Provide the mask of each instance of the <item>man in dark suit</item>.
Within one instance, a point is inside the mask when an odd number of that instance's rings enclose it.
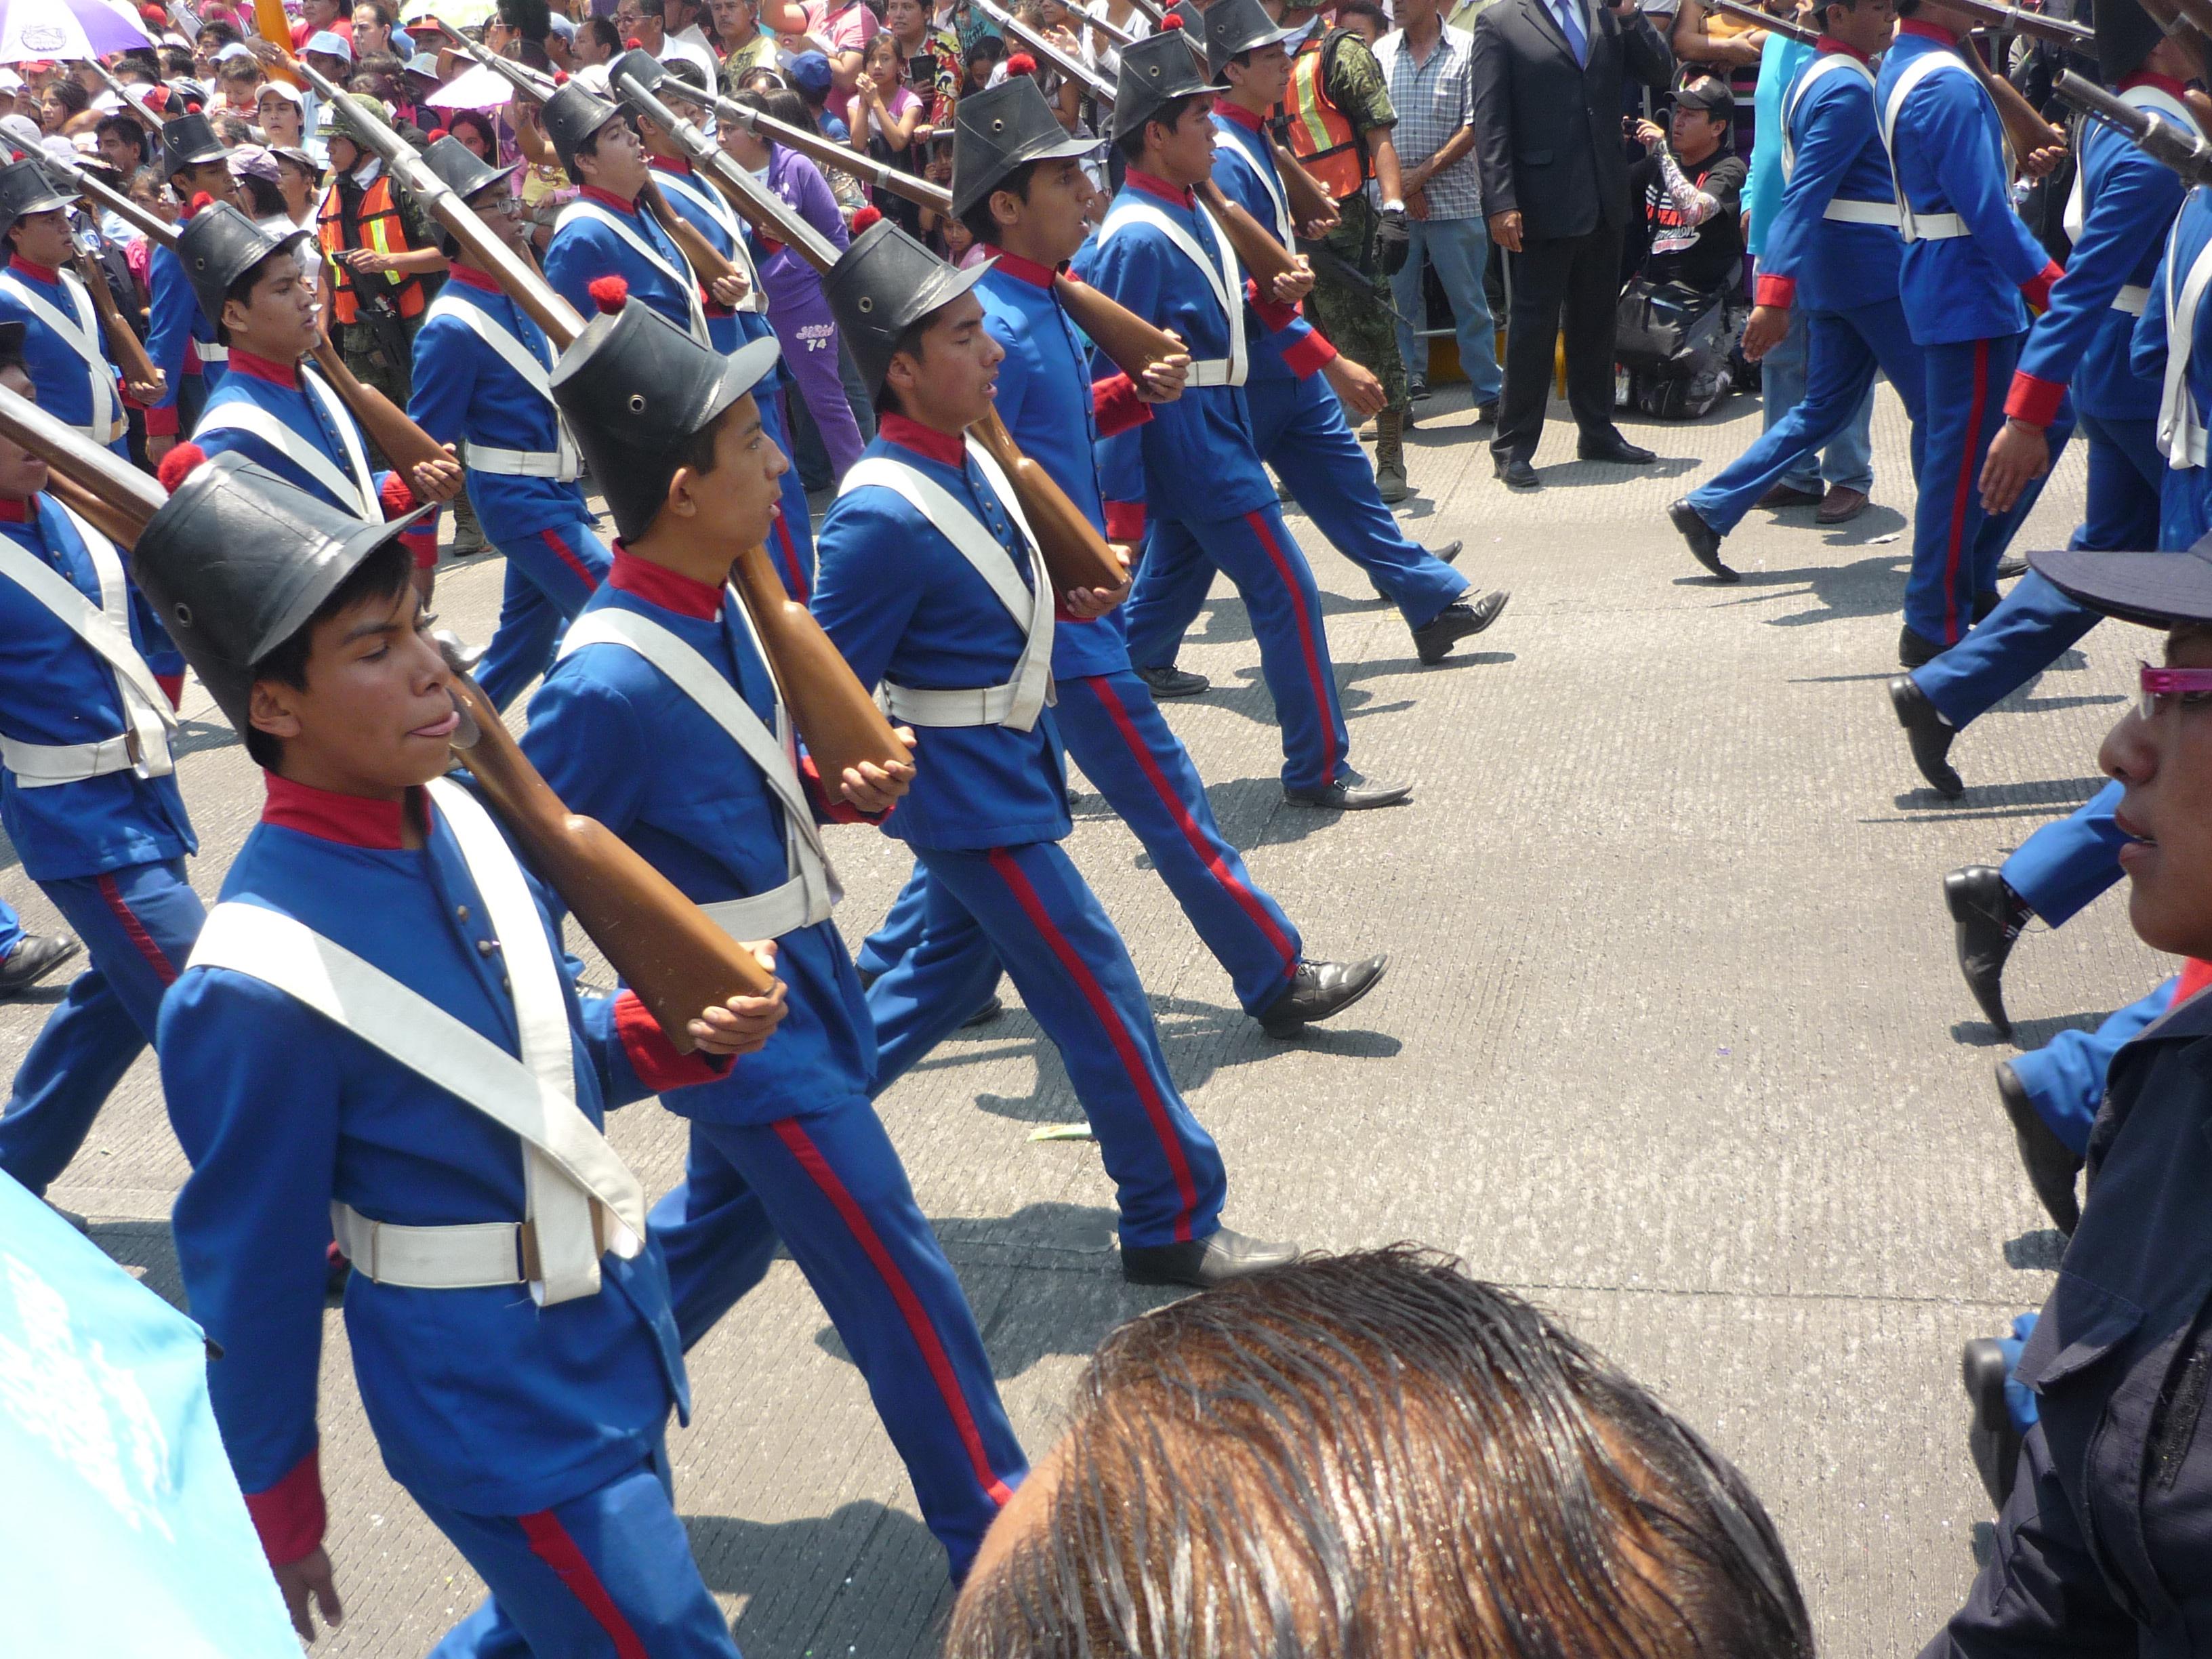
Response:
[[[1581,458],[1647,465],[1655,456],[1626,441],[1613,421],[1614,319],[1630,195],[1621,122],[1625,73],[1657,88],[1666,85],[1673,65],[1669,50],[1632,0],[1608,9],[1591,0],[1495,0],[1474,23],[1472,67],[1475,151],[1491,238],[1507,251],[1510,305],[1504,386],[1493,455],[1497,473],[1516,489],[1539,487],[1531,462],[1540,436],[1562,305],[1565,308],[1569,398],[1578,425]]]

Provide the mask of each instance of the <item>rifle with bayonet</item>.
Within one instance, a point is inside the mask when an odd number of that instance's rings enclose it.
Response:
[[[1972,15],[1983,26],[1996,31],[2018,33],[2050,44],[2061,46],[2094,60],[2095,54],[2095,33],[2094,28],[1997,0],[1945,0],[1955,9]]]
[[[2053,91],[2088,116],[2119,131],[2146,153],[2173,170],[2191,185],[2212,185],[2212,144],[2197,133],[2185,131],[2157,115],[2135,107],[2095,83],[2071,71],[2064,71],[2054,82]]]
[[[102,331],[129,392],[142,403],[153,404],[166,393],[166,378],[152,362],[142,339],[122,313],[106,279],[86,250],[77,246],[72,237],[72,261],[100,320]],[[93,204],[113,210],[127,223],[145,231],[153,226],[173,235],[167,223],[121,194],[99,183],[74,165],[43,153],[36,158],[47,171]]]
[[[1778,16],[1754,4],[1745,3],[1743,0],[1698,0],[1704,9],[1733,17],[1756,28],[1782,34],[1786,38],[1808,45],[1814,44],[1820,37],[1819,31],[1791,18]]]
[[[793,125],[727,96],[714,95],[711,105],[719,119],[732,121],[764,140],[779,143],[822,167],[845,170],[871,186],[893,193],[944,216],[951,215],[950,190],[895,167],[816,133]],[[686,88],[696,95],[697,88]]]

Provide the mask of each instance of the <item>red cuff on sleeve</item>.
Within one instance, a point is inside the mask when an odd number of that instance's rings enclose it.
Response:
[[[890,814],[872,815],[862,812],[840,796],[833,799],[821,775],[817,765],[812,755],[801,755],[799,765],[801,780],[821,815],[830,822],[843,823],[879,823]]]
[[[417,505],[416,498],[404,473],[396,470],[388,473],[379,489],[380,502],[387,520],[404,516]]]
[[[1793,277],[1760,272],[1755,276],[1754,305],[1787,310],[1793,306],[1796,283]]]
[[[2037,276],[2021,286],[2021,293],[2028,304],[2040,310],[2047,308],[2051,289],[2064,274],[2063,268],[2057,261],[2051,261]]]
[[[2044,380],[2023,372],[2014,373],[2004,409],[2008,417],[2037,428],[2048,428],[2056,418],[2067,389],[2064,385]]]
[[[1133,381],[1126,373],[1120,373],[1092,383],[1094,417],[1100,436],[1110,437],[1152,419],[1152,407],[1138,396]]]
[[[1301,380],[1305,380],[1338,356],[1337,349],[1318,330],[1312,330],[1293,345],[1285,349],[1282,355],[1285,364]]]
[[[659,1094],[726,1076],[732,1062],[729,1057],[678,1053],[656,1020],[633,991],[625,989],[617,994],[613,1012],[615,1031],[635,1073],[647,1087]]]
[[[438,562],[439,553],[435,519],[432,519],[402,534],[400,541],[411,553],[414,567],[418,569],[434,569]]]
[[[1287,327],[1300,314],[1297,302],[1283,303],[1262,297],[1255,278],[1247,276],[1245,286],[1247,297],[1267,331],[1275,332]]]
[[[175,404],[171,404],[164,406],[148,408],[145,412],[146,431],[149,437],[178,435],[179,429],[179,412]]]
[[[1107,538],[1113,541],[1134,543],[1143,539],[1146,527],[1146,504],[1141,501],[1129,502],[1108,500],[1103,503]]]
[[[304,1558],[321,1544],[327,1516],[319,1471],[319,1450],[312,1450],[283,1477],[262,1492],[245,1494],[245,1502],[268,1559],[273,1566],[284,1566]]]
[[[156,682],[168,699],[173,710],[179,709],[184,683],[184,675],[158,675],[155,676]]]

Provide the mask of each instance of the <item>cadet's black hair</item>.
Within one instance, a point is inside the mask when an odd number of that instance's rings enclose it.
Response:
[[[213,320],[218,343],[227,347],[230,343],[229,331],[222,320],[222,313],[232,301],[250,307],[252,293],[267,273],[279,266],[279,262],[297,262],[293,249],[287,248],[264,257],[235,279],[226,289],[222,305]],[[284,211],[280,193],[276,211]]]
[[[0,374],[12,368],[22,371],[27,378],[28,369],[21,343],[12,344],[0,343]]]
[[[959,216],[962,223],[979,243],[997,244],[1001,232],[990,207],[991,196],[1004,190],[1026,203],[1037,162],[1024,162],[1000,179],[983,198],[972,204],[964,214]]]
[[[904,353],[919,360],[923,353],[923,337],[940,311],[931,311],[908,326],[894,343],[892,355]],[[903,413],[897,394],[890,383],[887,376],[873,394],[873,406],[879,419],[888,413]]]
[[[254,681],[268,680],[296,689],[306,689],[314,632],[319,624],[362,603],[393,600],[412,579],[413,555],[398,537],[394,535],[367,556],[296,631],[252,666],[251,676]],[[248,725],[244,735],[250,758],[266,770],[280,769],[283,741]]]
[[[501,22],[513,28],[525,40],[542,43],[551,32],[550,10],[546,0],[498,0],[497,15]]]
[[[147,158],[149,141],[143,128],[135,118],[120,113],[112,113],[102,118],[95,128],[95,137],[104,138],[112,131],[122,133],[134,144],[139,161],[143,164]]]
[[[1115,143],[1127,162],[1134,163],[1142,160],[1145,130],[1155,123],[1170,131],[1199,94],[1190,94],[1167,101],[1146,118],[1136,128],[1115,139]]]
[[[574,146],[574,155],[578,161],[587,155],[596,157],[600,137],[619,122],[628,124],[630,118],[626,112],[618,111],[615,117],[603,124]],[[576,161],[571,161],[566,168],[571,182],[580,187],[586,182]]]

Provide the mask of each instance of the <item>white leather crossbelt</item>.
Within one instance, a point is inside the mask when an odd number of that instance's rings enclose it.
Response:
[[[197,358],[203,363],[227,363],[229,353],[227,345],[193,338],[191,343]]]
[[[334,1240],[350,1262],[373,1282],[412,1288],[459,1289],[526,1283],[524,1237],[527,1224],[493,1223],[431,1227],[406,1226],[372,1220],[339,1200],[331,1207]]]
[[[460,458],[468,468],[483,473],[503,476],[534,477],[564,481],[578,476],[564,455],[557,452],[529,452],[501,448],[464,441],[459,447]]]
[[[1824,210],[1822,217],[1830,221],[1877,225],[1894,228],[1899,225],[1899,214],[1896,203],[1832,198]]]
[[[1209,359],[1192,362],[1186,378],[1186,385],[1200,387],[1228,386],[1237,384],[1233,363],[1227,359]]]

